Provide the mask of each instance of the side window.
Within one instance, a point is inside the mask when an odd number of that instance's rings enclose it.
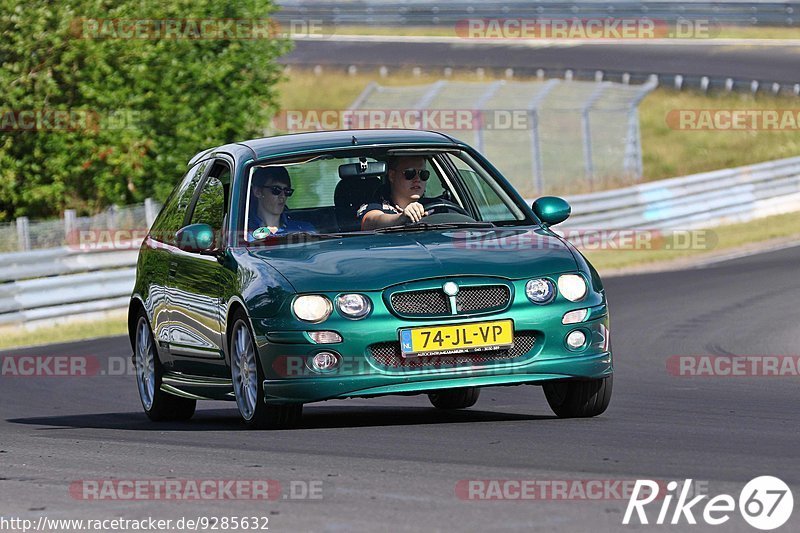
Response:
[[[509,210],[510,200],[506,201],[501,195],[506,196],[495,182],[490,182],[488,177],[482,175],[466,161],[460,157],[451,154],[450,159],[456,168],[479,209],[482,220],[494,222],[523,219],[524,217],[517,209]]]
[[[219,163],[213,168],[211,173],[205,182],[197,200],[192,214],[190,224],[202,223],[210,225],[216,231],[221,231],[223,226],[224,217],[226,210],[226,192],[230,183],[231,172],[226,165]]]
[[[197,164],[189,170],[183,180],[173,192],[154,223],[151,234],[156,240],[167,243],[172,243],[176,232],[182,227],[186,212],[191,202],[192,197],[199,182],[209,165],[210,161],[204,161]]]
[[[425,163],[425,168],[430,171],[431,175],[426,187],[426,191],[425,196],[429,198],[438,197],[444,193],[443,181],[437,166],[430,158],[426,158]]]

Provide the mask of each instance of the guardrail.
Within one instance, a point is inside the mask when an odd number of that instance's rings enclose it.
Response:
[[[573,215],[557,229],[604,229],[690,229],[751,220],[769,215],[800,210],[800,157],[646,183],[626,188],[565,197],[573,207]],[[38,323],[57,318],[95,313],[99,311],[120,310],[127,306],[134,280],[138,250],[128,245],[124,251],[98,251],[88,252],[69,247],[0,254],[0,326]]]
[[[766,216],[800,210],[800,157],[786,159],[640,184],[626,188],[565,197],[572,207],[573,215],[563,224],[563,228],[600,229],[688,229],[747,221]]]
[[[777,2],[773,0],[711,1],[634,1],[582,0],[567,3],[560,0],[512,0],[481,2],[456,1],[433,2],[422,0],[399,1],[365,0],[346,3],[320,0],[279,0],[280,11],[274,16],[282,23],[301,20],[317,19],[337,25],[355,25],[378,26],[393,25],[440,26],[451,25],[462,19],[488,17],[519,18],[576,17],[612,17],[621,18],[646,17],[672,21],[680,19],[688,20],[705,19],[728,24],[783,26],[795,27],[800,24],[800,19],[797,15],[800,3],[796,1]]]
[[[101,311],[123,309],[127,306],[135,278],[135,269],[138,253],[136,248],[117,251],[88,252],[67,247],[6,254],[0,254],[0,325],[21,324]]]

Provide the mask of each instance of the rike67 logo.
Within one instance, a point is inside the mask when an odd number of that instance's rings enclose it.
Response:
[[[715,526],[725,524],[737,510],[749,525],[760,530],[773,530],[785,524],[789,519],[793,510],[793,495],[788,485],[778,478],[771,476],[760,476],[749,481],[741,491],[737,500],[732,495],[722,494],[710,498],[706,493],[689,499],[692,479],[686,479],[681,487],[677,481],[670,481],[666,486],[666,494],[659,494],[663,484],[652,480],[637,480],[622,521],[624,525],[639,523],[644,525],[653,523],[658,525],[669,524],[675,525],[683,523],[696,524],[698,516],[707,524]],[[645,507],[657,500],[661,503],[652,507],[649,516]],[[658,508],[657,518],[653,519],[653,511]]]

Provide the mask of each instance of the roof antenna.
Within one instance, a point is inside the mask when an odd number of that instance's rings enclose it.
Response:
[[[353,145],[357,145],[358,143],[358,141],[356,137],[354,136],[352,136],[352,140],[351,141]]]

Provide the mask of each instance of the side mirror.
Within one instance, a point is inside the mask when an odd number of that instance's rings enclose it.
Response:
[[[565,200],[559,197],[551,196],[546,196],[537,199],[532,205],[532,208],[537,217],[547,226],[559,224],[568,218],[571,212],[571,207]]]
[[[176,246],[183,251],[199,253],[210,253],[216,250],[216,245],[214,232],[211,226],[207,224],[192,224],[182,228],[176,232],[175,238]]]

